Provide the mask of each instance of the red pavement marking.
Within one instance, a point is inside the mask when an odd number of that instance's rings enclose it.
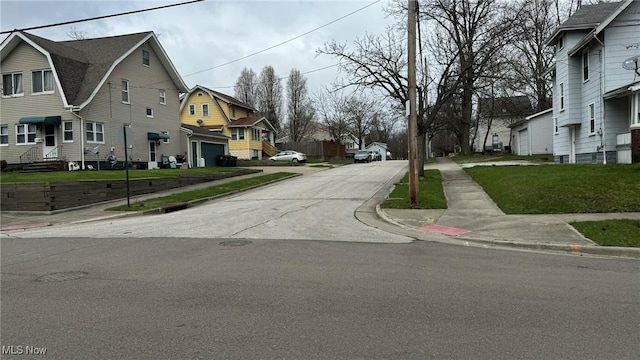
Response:
[[[50,223],[35,223],[33,224],[28,224],[16,225],[8,226],[0,228],[1,231],[13,230],[26,229],[36,228],[50,226]]]
[[[458,228],[439,225],[431,225],[429,226],[421,227],[420,230],[421,230],[429,232],[442,233],[440,234],[450,235],[454,236],[464,234],[470,232],[469,230],[462,229]]]

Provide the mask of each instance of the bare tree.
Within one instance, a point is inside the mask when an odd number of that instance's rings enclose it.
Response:
[[[236,82],[234,87],[235,97],[245,103],[252,106],[252,107],[256,107],[256,97],[258,82],[257,76],[255,72],[251,69],[245,67],[242,71]]]
[[[287,81],[287,114],[288,120],[287,127],[290,141],[299,142],[308,136],[314,125],[315,110],[309,97],[306,78],[296,69],[292,69]]]
[[[272,66],[268,65],[263,68],[259,77],[257,90],[256,93],[256,106],[260,114],[266,118],[276,130],[276,132],[282,131],[281,121],[282,103],[282,87],[281,80],[276,74]]]
[[[346,114],[346,107],[347,97],[340,91],[330,91],[326,89],[323,91],[317,93],[314,97],[314,101],[318,119],[322,126],[329,134],[334,141],[340,142],[344,136],[350,133],[348,121]]]
[[[378,101],[361,94],[359,95],[352,95],[347,101],[345,105],[345,111],[352,134],[359,139],[359,148],[363,149],[365,145],[365,138],[371,130],[373,125],[377,120],[381,113]]]
[[[76,26],[71,26],[69,31],[66,34],[70,39],[75,40],[83,40],[87,38],[87,33],[84,31],[77,30]]]

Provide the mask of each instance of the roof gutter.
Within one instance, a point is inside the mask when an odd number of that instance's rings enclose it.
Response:
[[[84,120],[80,115],[75,112],[80,112],[80,107],[71,105],[72,106],[65,107],[68,112],[69,110],[69,112],[80,120],[80,132],[81,140],[80,144],[81,164],[81,169],[85,171],[85,162],[84,139]]]

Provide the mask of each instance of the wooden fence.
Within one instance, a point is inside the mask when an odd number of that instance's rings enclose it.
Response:
[[[292,150],[304,153],[309,157],[320,158],[324,160],[337,159],[345,159],[345,145],[336,142],[326,141],[314,141],[312,142],[290,142],[277,144],[278,151],[288,150]]]

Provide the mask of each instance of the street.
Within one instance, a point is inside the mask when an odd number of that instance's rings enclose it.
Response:
[[[32,358],[71,359],[489,359],[638,359],[640,355],[640,264],[637,260],[587,257],[468,247],[425,241],[414,241],[409,237],[388,233],[361,223],[353,215],[356,209],[404,172],[404,161],[350,165],[301,177],[175,213],[2,234],[2,359],[31,357],[8,355],[11,346],[47,348],[46,355]]]

